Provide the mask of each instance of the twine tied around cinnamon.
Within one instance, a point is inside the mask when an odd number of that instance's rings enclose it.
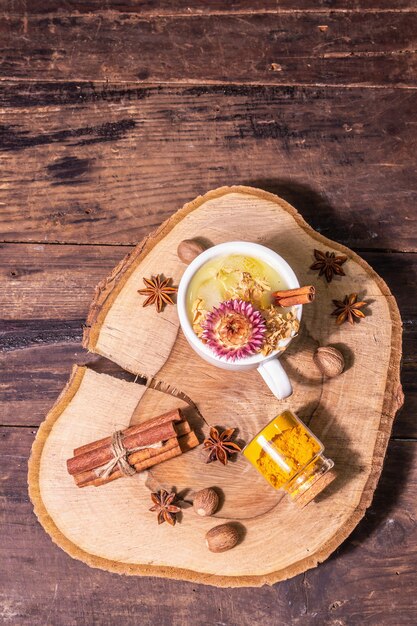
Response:
[[[119,430],[112,433],[112,440],[110,445],[110,449],[114,457],[104,465],[96,469],[96,475],[101,478],[107,478],[112,473],[113,469],[117,466],[124,476],[131,476],[135,474],[136,470],[128,461],[128,455],[140,450],[148,448],[153,448],[162,447],[162,441],[154,444],[127,449],[124,445],[122,439],[123,431]]]
[[[148,448],[158,448],[163,446],[163,441],[151,445],[141,446],[130,449],[126,449],[122,440],[122,431],[114,431],[112,436],[111,451],[114,457],[105,464],[95,470],[96,476],[100,478],[107,478],[113,471],[116,466],[119,468],[123,475],[127,476],[131,476],[135,474],[136,470],[128,461],[128,455],[140,450]],[[195,403],[188,395],[169,384],[144,374],[137,374],[134,380],[135,384],[140,377],[145,380],[146,387],[168,394],[181,399],[194,409],[199,417],[207,424],[208,423]]]

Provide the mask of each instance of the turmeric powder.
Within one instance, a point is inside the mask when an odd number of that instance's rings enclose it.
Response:
[[[244,454],[257,468],[275,489],[279,489],[288,483],[324,449],[319,441],[296,416],[289,411],[285,411],[266,426],[244,450]]]

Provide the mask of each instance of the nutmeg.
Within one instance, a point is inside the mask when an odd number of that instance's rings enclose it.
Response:
[[[219,499],[218,495],[214,489],[210,488],[206,488],[197,492],[194,497],[193,504],[194,509],[197,514],[201,516],[210,516],[214,514],[218,507],[219,503]]]
[[[214,527],[207,532],[206,537],[206,544],[209,550],[212,552],[218,553],[226,551],[233,548],[238,543],[239,535],[237,528],[232,523],[226,523]]]
[[[177,250],[177,254],[180,260],[186,264],[190,264],[200,253],[204,251],[204,247],[201,243],[196,240],[192,239],[182,240],[178,246]]]
[[[326,347],[319,347],[315,352],[313,358],[314,362],[319,369],[326,377],[330,378],[338,376],[343,372],[345,363],[343,355],[340,351],[333,347],[328,346]]]

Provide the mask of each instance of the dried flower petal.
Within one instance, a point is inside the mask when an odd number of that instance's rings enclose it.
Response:
[[[252,304],[239,299],[224,302],[210,312],[202,324],[203,330],[202,338],[218,357],[222,357],[233,361],[239,358],[243,358],[259,352],[262,346],[265,330],[265,322],[260,312],[255,309]]]

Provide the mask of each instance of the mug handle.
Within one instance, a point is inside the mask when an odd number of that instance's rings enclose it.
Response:
[[[286,398],[292,394],[292,385],[285,371],[278,358],[274,358],[260,364],[257,369],[272,392],[278,399],[282,399]]]

